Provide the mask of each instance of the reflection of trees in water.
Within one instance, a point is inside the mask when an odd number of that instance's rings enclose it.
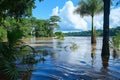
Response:
[[[95,63],[95,61],[96,55],[95,57],[96,48],[96,44],[92,44],[91,47],[91,53],[92,63],[92,67]]]
[[[22,74],[20,76],[22,80],[30,80],[31,79],[32,71],[32,69],[31,71],[28,67],[28,69],[25,70],[27,71],[22,72]],[[33,67],[33,65],[30,66]]]
[[[96,44],[92,44],[91,47],[91,53],[92,63],[92,67],[95,63],[96,55]],[[107,68],[109,64],[108,65],[109,57],[110,56],[104,56],[102,57],[101,55],[103,68]],[[114,57],[116,57],[116,54],[114,54]]]
[[[61,48],[62,46],[62,42],[61,41],[57,41],[56,44],[57,48]]]
[[[115,40],[111,40],[113,41],[110,41],[110,47],[112,50],[112,55],[113,59],[118,59],[120,55],[119,52],[120,54],[119,50],[120,51],[118,46],[119,44],[120,43],[115,43]],[[114,39],[114,38],[113,37],[113,39]],[[117,46],[116,47],[116,45],[117,45]]]
[[[103,56],[102,59],[102,64],[104,68],[107,68],[109,65],[108,61],[109,63],[109,56]]]
[[[73,51],[77,50],[78,48],[77,44],[73,42],[71,42],[70,50],[71,49]]]
[[[119,57],[119,55],[116,49],[113,49],[112,54],[113,59],[118,59]]]
[[[46,61],[45,56],[47,56],[49,54],[47,50],[43,49],[39,50],[35,50],[35,49],[31,47],[27,48],[25,48],[29,46],[26,46],[22,48],[24,48],[23,50],[21,47],[21,54],[22,54],[24,55],[19,56],[21,57],[20,60],[21,58],[20,62],[21,60],[20,65],[19,63],[17,67],[19,71],[19,78],[23,80],[30,80],[31,79],[32,71],[36,69],[33,67],[33,65],[38,63],[39,62],[45,63],[44,62]],[[32,49],[32,53],[31,51]],[[23,54],[24,52],[25,54]]]

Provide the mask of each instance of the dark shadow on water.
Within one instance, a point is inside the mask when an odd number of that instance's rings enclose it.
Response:
[[[91,54],[92,62],[91,60],[92,64],[92,68],[95,63],[96,53],[95,55],[96,51],[96,44],[91,44]]]
[[[112,54],[113,59],[116,60],[114,59],[119,59],[119,55],[117,50],[115,49],[113,49]]]
[[[102,64],[105,69],[107,69],[107,68],[109,65],[109,56],[107,55],[105,56],[101,56],[102,58]]]

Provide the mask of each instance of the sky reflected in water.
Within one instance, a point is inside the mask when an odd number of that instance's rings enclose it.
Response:
[[[79,79],[88,80],[94,80],[98,79],[105,80],[118,80],[120,79],[119,74],[120,76],[120,60],[119,55],[117,59],[114,59],[112,56],[112,52],[110,57],[108,69],[106,69],[102,68],[101,55],[102,42],[102,38],[97,38],[97,44],[95,45],[91,45],[90,38],[91,37],[66,37],[65,40],[61,41],[53,38],[51,39],[33,39],[30,45],[35,47],[34,48],[37,50],[43,49],[48,51],[48,55],[47,55],[43,57],[47,60],[43,63],[44,62],[40,62],[34,65],[33,67],[37,69],[31,73],[31,80],[81,80]]]

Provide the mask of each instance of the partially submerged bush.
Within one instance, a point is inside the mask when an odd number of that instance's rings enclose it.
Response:
[[[63,40],[64,38],[64,34],[61,32],[55,32],[55,37],[58,39]]]

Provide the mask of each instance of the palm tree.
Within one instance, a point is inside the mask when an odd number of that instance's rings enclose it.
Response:
[[[92,18],[92,27],[91,32],[92,30],[91,37],[91,41],[92,45],[94,43],[96,43],[96,39],[95,36],[96,38],[95,31],[93,23],[94,25],[94,20],[93,22],[94,18],[94,15],[99,13],[102,12],[103,8],[103,1],[101,0],[81,0],[78,5],[78,6],[75,11],[75,13],[80,14],[82,16],[86,16],[90,15]]]
[[[110,0],[103,0],[104,4],[104,18],[103,31],[103,40],[102,51],[102,55],[101,53],[102,58],[103,66],[106,67],[108,66],[108,62],[110,53],[109,48],[109,21],[110,7]]]

